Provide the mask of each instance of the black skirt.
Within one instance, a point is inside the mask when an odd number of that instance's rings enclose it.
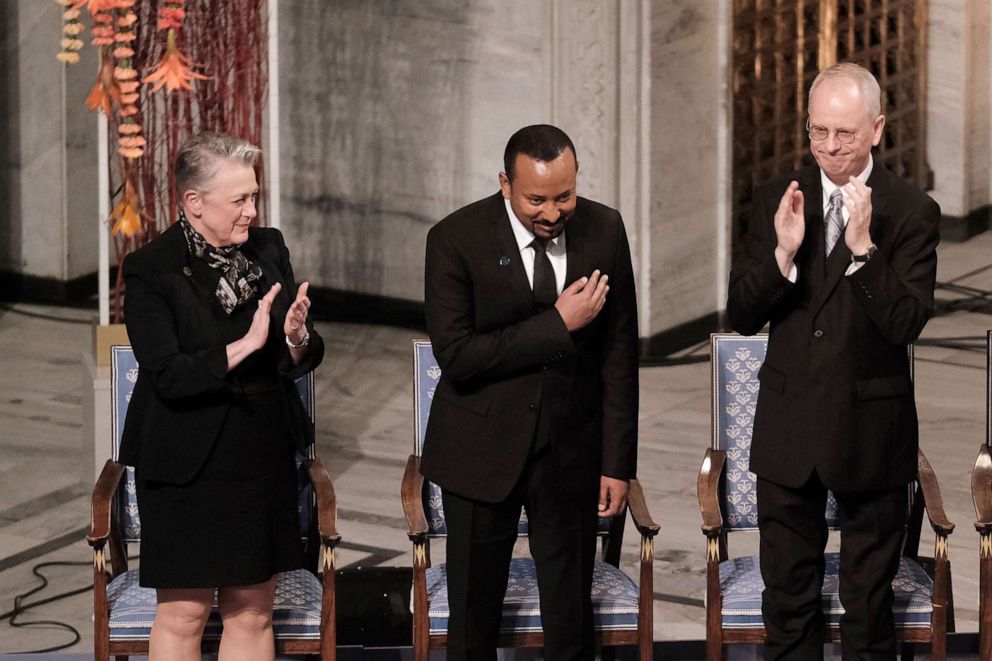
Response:
[[[143,480],[139,471],[136,477],[137,496],[142,528],[139,569],[140,585],[155,588],[203,588],[252,585],[266,581],[279,572],[302,568],[303,560],[297,506],[297,485],[294,444],[291,440],[283,395],[276,389],[232,404],[207,462],[190,484],[176,485]]]

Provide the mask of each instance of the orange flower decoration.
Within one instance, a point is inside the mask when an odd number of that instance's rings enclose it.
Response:
[[[91,14],[97,14],[103,12],[108,12],[114,9],[121,8],[128,5],[122,4],[121,0],[77,0],[74,4],[75,7],[87,6]]]
[[[111,213],[108,222],[113,223],[111,231],[114,236],[123,234],[126,238],[130,238],[143,231],[140,199],[130,179],[127,180],[121,201],[117,204]]]
[[[112,111],[112,102],[120,103],[121,92],[114,78],[114,68],[110,57],[103,56],[101,60],[101,68],[96,80],[86,100],[86,106],[92,110],[100,110],[109,117]]]
[[[177,49],[174,29],[168,32],[167,50],[165,55],[159,63],[152,67],[150,74],[141,81],[153,85],[151,92],[157,91],[165,85],[168,94],[179,89],[191,89],[191,79],[206,80],[210,77],[195,72],[192,68],[195,64],[191,59]]]

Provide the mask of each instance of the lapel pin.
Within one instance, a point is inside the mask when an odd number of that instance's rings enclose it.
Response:
[[[502,267],[506,267],[510,265],[510,258],[507,256],[501,256],[499,260],[499,265]]]

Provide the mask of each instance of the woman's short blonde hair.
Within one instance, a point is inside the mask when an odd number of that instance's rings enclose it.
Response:
[[[211,178],[215,175],[224,160],[249,167],[254,167],[262,150],[246,140],[218,132],[204,131],[189,138],[180,147],[174,166],[175,184],[180,195],[187,189],[204,189]]]

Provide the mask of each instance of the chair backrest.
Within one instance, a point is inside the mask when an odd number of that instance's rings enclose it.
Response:
[[[415,423],[414,454],[419,457],[422,453],[433,396],[441,375],[441,370],[433,353],[430,341],[416,338],[413,342],[414,374],[414,415]],[[430,536],[436,537],[447,535],[440,487],[434,483],[425,480],[422,498]]]
[[[433,353],[430,341],[425,339],[414,339],[413,343],[414,383],[414,417],[415,423],[414,454],[419,457],[422,452],[433,396],[441,375],[441,370]],[[446,535],[446,528],[440,486],[425,480],[422,498],[430,537],[440,537]],[[599,519],[599,529],[597,533],[602,536],[610,533],[610,518]],[[526,536],[528,531],[526,513],[522,511],[518,529],[518,535]]]
[[[138,375],[138,364],[131,345],[116,345],[111,347],[111,372],[112,442],[111,457],[117,461],[127,409]],[[141,528],[140,515],[137,504],[134,471],[133,467],[127,467],[122,488],[118,489],[117,513],[122,530],[123,542],[134,543],[140,541]],[[297,455],[298,507],[302,535],[307,537],[314,510],[314,498],[311,486],[302,460],[315,458],[315,450],[313,444],[308,448],[306,457]],[[314,375],[310,372],[296,381],[296,386],[312,425],[315,419],[315,398]]]
[[[758,373],[765,358],[768,338],[767,333],[749,336],[728,333],[711,335],[712,403],[712,449],[725,451],[726,459],[721,491],[724,529],[728,531],[757,531],[756,476],[748,470],[753,424],[760,388]],[[829,494],[826,513],[828,526],[836,530],[838,524],[836,500]]]

